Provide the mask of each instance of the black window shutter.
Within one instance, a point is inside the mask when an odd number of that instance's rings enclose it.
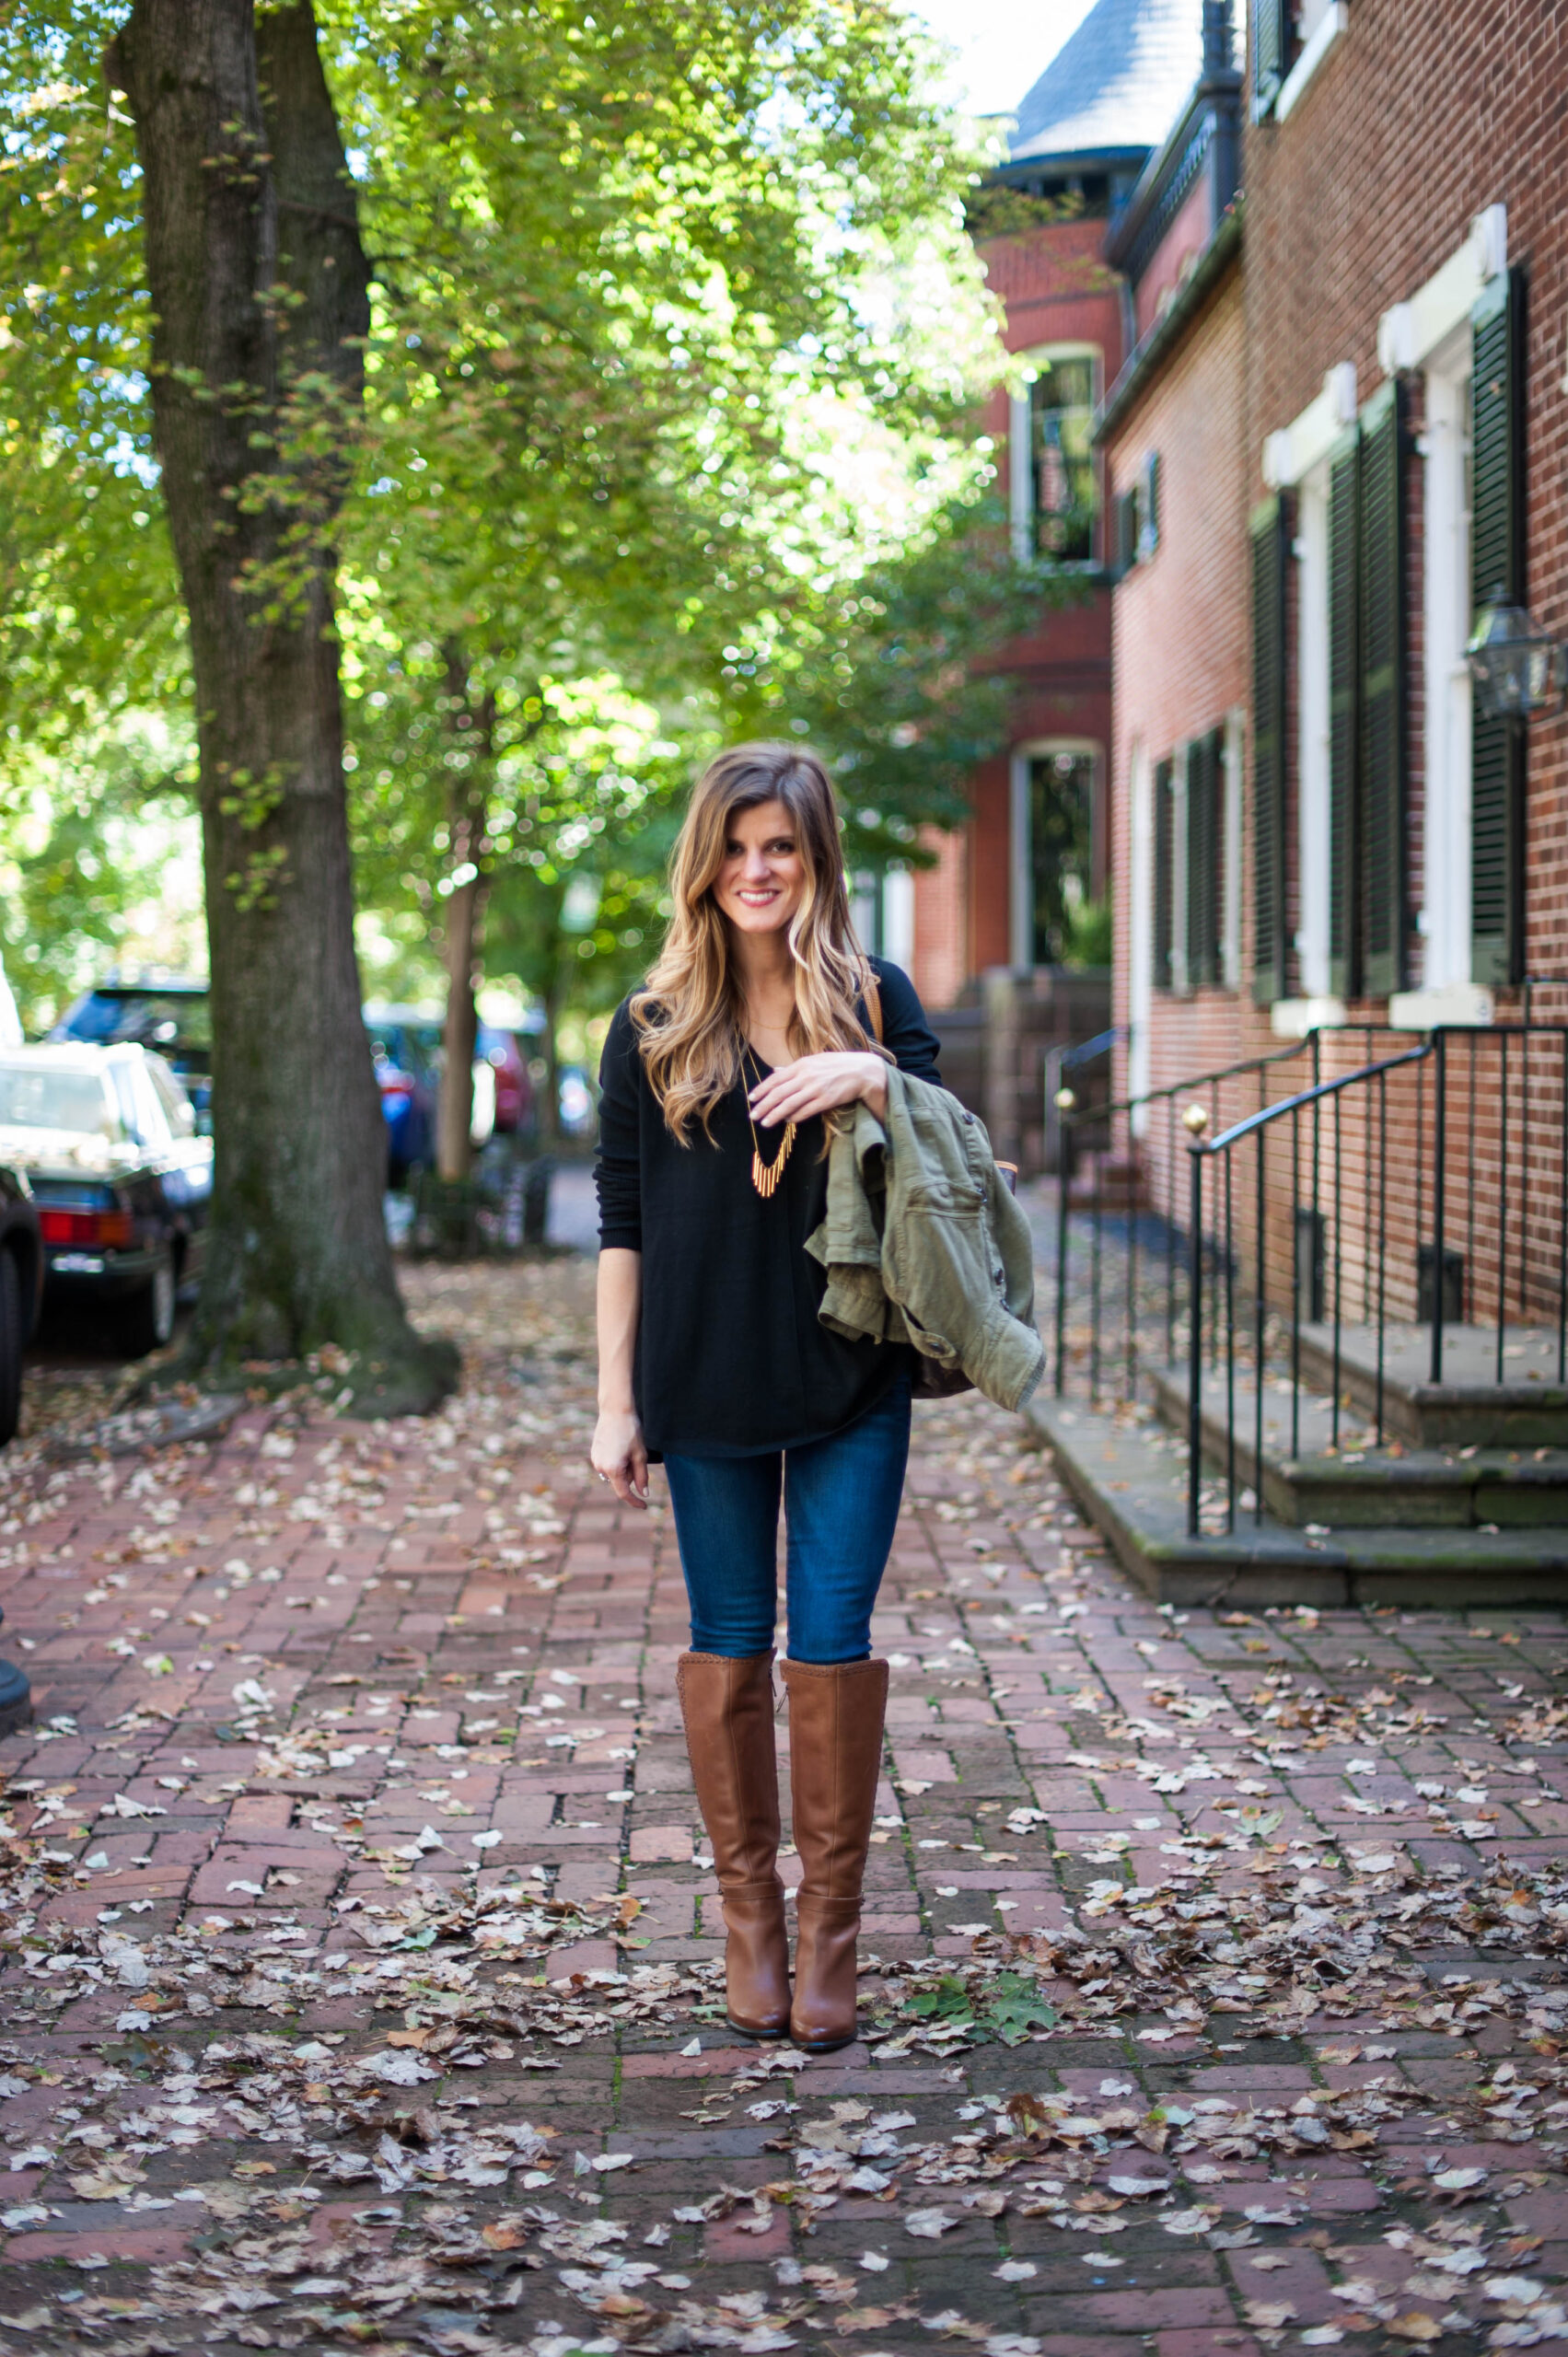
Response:
[[[1188,865],[1188,981],[1191,987],[1214,986],[1223,980],[1222,922],[1224,889],[1223,796],[1223,732],[1215,731],[1194,742],[1189,749],[1187,772]]]
[[[1361,992],[1358,877],[1360,680],[1358,594],[1359,429],[1353,429],[1331,457],[1328,524],[1329,750],[1330,824],[1330,988],[1340,998],[1355,998]]]
[[[1212,951],[1213,862],[1212,800],[1208,770],[1208,738],[1194,740],[1188,749],[1186,765],[1186,820],[1187,830],[1186,891],[1187,908],[1186,981],[1189,988],[1204,987],[1214,981]]]
[[[1524,308],[1522,277],[1516,272],[1493,281],[1472,312],[1472,470],[1471,578],[1473,605],[1478,610],[1502,597],[1523,603],[1525,588],[1523,467]],[[1471,971],[1474,981],[1490,986],[1516,982],[1523,975],[1525,730],[1471,702]]]
[[[1130,490],[1115,497],[1112,509],[1113,567],[1119,575],[1127,573],[1135,563],[1137,552],[1137,493]]]
[[[1283,79],[1286,66],[1289,0],[1252,0],[1253,91],[1255,103],[1260,113],[1272,105]]]
[[[1360,874],[1365,993],[1371,997],[1386,997],[1404,987],[1406,944],[1405,827],[1405,566],[1400,400],[1397,380],[1381,387],[1363,413],[1360,471]]]
[[[1284,777],[1285,737],[1285,596],[1286,518],[1283,502],[1274,498],[1255,511],[1252,519],[1253,688],[1251,843],[1253,885],[1251,982],[1254,1002],[1266,1007],[1283,995],[1285,981]]]
[[[1168,758],[1156,764],[1154,781],[1153,839],[1153,988],[1167,992],[1173,985],[1172,959],[1173,946],[1174,882],[1173,763]]]

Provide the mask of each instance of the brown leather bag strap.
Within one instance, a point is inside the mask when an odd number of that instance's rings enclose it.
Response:
[[[863,993],[863,1001],[868,1016],[873,1035],[879,1045],[884,1044],[884,1025],[878,978],[868,967]]]

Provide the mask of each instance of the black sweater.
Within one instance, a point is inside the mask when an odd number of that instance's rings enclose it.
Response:
[[[738,1083],[712,1115],[712,1141],[695,1122],[684,1146],[672,1138],[649,1085],[626,1002],[611,1020],[601,1060],[598,1181],[601,1246],[642,1252],[642,1305],[634,1365],[634,1395],[650,1455],[737,1456],[796,1446],[837,1432],[877,1403],[905,1360],[904,1347],[839,1338],[818,1323],[826,1271],[803,1248],[825,1211],[827,1168],[821,1117],[802,1123],[782,1180],[772,1198],[762,1200],[751,1182],[752,1139],[744,1085]],[[912,982],[899,968],[872,958],[879,981],[885,1044],[904,1072],[935,1082],[938,1048]],[[759,1131],[765,1160],[776,1156],[783,1132]]]

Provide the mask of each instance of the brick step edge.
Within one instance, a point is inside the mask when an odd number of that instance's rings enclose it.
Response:
[[[1187,1606],[1302,1604],[1318,1607],[1399,1604],[1420,1609],[1568,1602],[1568,1526],[1517,1527],[1489,1534],[1472,1528],[1383,1527],[1335,1531],[1318,1539],[1266,1514],[1260,1525],[1239,1513],[1235,1536],[1190,1538],[1186,1527],[1187,1455],[1154,1425],[1095,1411],[1081,1403],[1035,1399],[1020,1420],[1052,1457],[1067,1488],[1136,1584],[1157,1601]]]

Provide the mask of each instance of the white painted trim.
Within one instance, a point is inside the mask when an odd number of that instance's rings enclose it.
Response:
[[[1393,994],[1388,1003],[1388,1020],[1392,1028],[1423,1032],[1441,1024],[1487,1028],[1493,1022],[1493,1001],[1492,993],[1480,985],[1463,981],[1437,989]]]
[[[1030,561],[1033,496],[1029,458],[1030,410],[1028,386],[1020,392],[1014,392],[1009,399],[1008,459],[1009,505],[1012,545],[1015,561],[1022,564]]]
[[[1507,227],[1505,204],[1494,203],[1475,217],[1464,240],[1433,275],[1408,298],[1381,314],[1377,331],[1377,358],[1386,374],[1422,367],[1454,329],[1467,321],[1473,306],[1490,281],[1507,269]]]
[[[1295,487],[1312,468],[1320,463],[1347,427],[1354,422],[1356,415],[1356,374],[1353,363],[1344,362],[1330,367],[1325,374],[1322,389],[1288,425],[1265,436],[1261,473],[1268,487],[1274,490]]]
[[[1223,751],[1223,899],[1221,937],[1221,981],[1226,990],[1238,990],[1241,978],[1241,877],[1245,714],[1237,707],[1226,714]]]
[[[1302,1039],[1314,1028],[1340,1025],[1345,1021],[1347,1010],[1344,1002],[1327,995],[1275,1001],[1271,1009],[1271,1028],[1274,1037]]]
[[[882,930],[885,957],[907,973],[912,965],[914,946],[914,875],[909,868],[889,868],[883,880]]]
[[[1329,491],[1327,461],[1322,461],[1304,477],[1300,485],[1297,545],[1298,697],[1297,720],[1299,925],[1295,939],[1304,990],[1308,998],[1324,997],[1330,991],[1331,873],[1330,739],[1329,558]]]
[[[1349,25],[1349,10],[1343,0],[1333,0],[1315,28],[1277,93],[1274,104],[1275,120],[1283,123],[1299,102],[1319,65]]]
[[[1469,524],[1464,503],[1466,467],[1462,434],[1466,386],[1471,371],[1469,336],[1456,338],[1449,366],[1429,366],[1426,376],[1423,489],[1423,692],[1426,744],[1424,897],[1420,926],[1424,940],[1423,985],[1427,993],[1469,982],[1471,956],[1470,723],[1472,692],[1464,652],[1470,624]]]
[[[1145,1095],[1153,1082],[1149,1034],[1152,1013],[1154,932],[1152,767],[1141,744],[1133,746],[1130,761],[1130,857],[1128,929],[1128,1021],[1130,1032],[1126,1093],[1133,1098]],[[1134,1135],[1143,1135],[1146,1107],[1132,1117]]]
[[[1029,793],[1031,755],[1028,748],[1015,748],[1009,760],[1009,962],[1016,971],[1032,968],[1033,904]]]

